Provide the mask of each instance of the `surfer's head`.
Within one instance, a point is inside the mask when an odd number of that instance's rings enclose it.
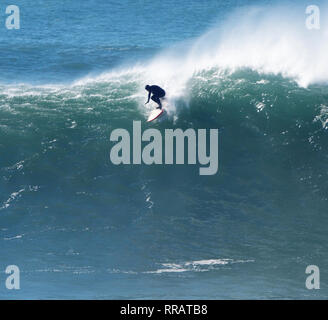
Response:
[[[145,90],[149,91],[150,90],[150,86],[148,85],[146,85],[145,88]]]

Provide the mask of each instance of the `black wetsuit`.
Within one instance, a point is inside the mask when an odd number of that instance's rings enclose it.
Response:
[[[161,102],[160,99],[164,97],[166,93],[165,92],[163,89],[156,85],[151,85],[153,86],[148,86],[148,89],[145,90],[149,91],[148,99],[147,104],[149,101],[151,96],[151,99],[158,104],[160,109],[162,108]],[[150,95],[152,94],[152,96]]]

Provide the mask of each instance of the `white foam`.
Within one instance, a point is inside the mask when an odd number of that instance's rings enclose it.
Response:
[[[13,192],[10,196],[3,204],[0,208],[0,210],[5,209],[7,209],[14,200],[16,200],[16,198],[20,197],[22,193],[27,189],[23,188],[16,192]]]
[[[328,50],[328,24],[323,22],[328,19],[328,10],[327,5],[320,5],[321,15],[321,30],[308,30],[305,24],[306,16],[305,12],[306,4],[294,4],[290,6],[286,5],[254,6],[237,9],[224,19],[213,25],[210,29],[197,39],[186,41],[164,50],[152,59],[144,63],[136,63],[131,66],[123,66],[96,76],[88,75],[70,85],[18,86],[18,88],[8,87],[2,87],[2,91],[9,96],[26,95],[39,95],[59,92],[63,95],[66,91],[70,97],[74,92],[78,95],[81,89],[94,83],[110,83],[109,92],[114,91],[124,85],[131,84],[137,89],[127,98],[137,100],[141,110],[146,109],[144,104],[146,93],[144,89],[146,84],[156,84],[164,88],[167,93],[166,102],[169,114],[175,110],[176,100],[182,98],[188,99],[188,81],[194,77],[198,77],[204,81],[209,80],[201,72],[208,70],[216,70],[211,76],[218,79],[240,68],[249,68],[265,74],[274,74],[293,79],[301,86],[305,87],[315,83],[328,83],[328,61],[326,57]],[[261,80],[257,84],[265,84],[267,80]],[[154,105],[148,104],[146,108],[152,109]],[[125,92],[120,99],[127,97]]]
[[[192,78],[198,76],[203,78],[199,73],[206,70],[217,70],[212,76],[219,78],[240,68],[249,68],[265,74],[274,74],[293,79],[301,86],[306,87],[312,83],[328,83],[328,60],[326,56],[328,49],[328,25],[321,22],[321,30],[308,30],[305,24],[306,16],[305,11],[306,5],[294,5],[258,6],[246,7],[236,10],[224,20],[220,21],[201,36],[193,41],[185,42],[165,50],[146,63],[129,67],[125,66],[100,75],[96,77],[86,77],[74,83],[74,85],[83,85],[93,82],[116,82],[120,83],[133,82],[138,84],[138,88],[134,98],[139,101],[140,109],[144,109],[145,92],[144,88],[145,84],[156,84],[164,88],[167,93],[168,112],[174,111],[176,99],[188,96],[188,81]],[[322,20],[328,16],[327,6],[320,5]],[[265,84],[266,80],[262,80],[257,84]],[[146,108],[152,109],[148,104]]]
[[[209,259],[207,260],[200,260],[190,261],[179,263],[165,263],[161,264],[162,267],[156,270],[144,272],[145,273],[155,274],[168,273],[196,272],[208,272],[221,266],[230,264],[241,263],[254,262],[254,260],[245,260],[223,259]]]
[[[312,83],[328,82],[328,60],[325,55],[328,50],[328,25],[322,23],[321,30],[308,30],[305,25],[305,6],[286,6],[275,6],[249,7],[237,10],[224,21],[220,22],[199,38],[187,49],[175,48],[163,52],[150,62],[145,75],[151,82],[160,84],[171,92],[173,96],[177,96],[184,92],[187,81],[198,72],[215,68],[232,70],[232,72],[239,68],[250,68],[260,72],[277,74],[294,79],[301,86],[307,86]],[[321,15],[328,17],[328,11],[326,7],[321,6]]]
[[[209,260],[201,260],[189,262],[184,263],[187,265],[221,265],[225,265],[234,260],[230,259],[211,259]]]

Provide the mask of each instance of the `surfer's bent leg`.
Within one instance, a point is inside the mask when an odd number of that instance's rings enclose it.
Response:
[[[160,100],[158,96],[154,95],[150,98],[160,106],[157,108],[162,109],[162,105]]]

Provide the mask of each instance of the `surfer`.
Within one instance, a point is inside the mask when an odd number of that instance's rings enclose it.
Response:
[[[145,90],[147,90],[149,92],[148,96],[148,100],[145,104],[149,103],[150,98],[160,106],[156,108],[158,109],[162,109],[162,105],[160,99],[164,97],[166,93],[165,92],[162,88],[156,85],[146,85]],[[152,97],[151,95],[152,93]]]

